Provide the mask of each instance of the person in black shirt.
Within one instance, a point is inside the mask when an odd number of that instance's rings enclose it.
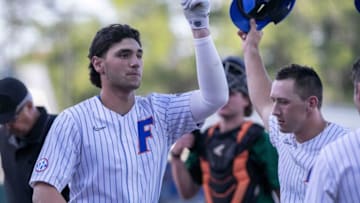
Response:
[[[23,203],[32,202],[32,198],[33,190],[28,183],[36,161],[48,131],[56,115],[49,114],[44,107],[35,107],[32,96],[24,84],[15,78],[8,77],[0,80],[0,148],[1,158],[4,175],[4,185],[7,202],[12,203]],[[69,190],[67,186],[62,193],[65,199],[68,200]]]

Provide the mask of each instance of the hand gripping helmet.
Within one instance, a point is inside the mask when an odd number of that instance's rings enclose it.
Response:
[[[229,88],[230,90],[234,90],[242,93],[246,95],[248,95],[248,89],[246,80],[246,76],[244,62],[238,57],[233,56],[229,56],[222,61]]]
[[[295,0],[233,0],[230,7],[230,16],[233,23],[242,31],[247,33],[250,29],[250,25],[249,20],[254,17],[257,25],[257,29],[260,30],[265,27],[268,23],[273,22],[276,24],[283,20],[290,12],[295,4]]]

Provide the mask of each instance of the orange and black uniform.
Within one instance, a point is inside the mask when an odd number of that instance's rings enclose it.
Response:
[[[277,168],[278,158],[277,153],[270,142],[267,134],[260,125],[247,121],[241,126],[225,133],[220,133],[217,125],[211,127],[204,132],[194,131],[195,137],[195,146],[190,150],[190,154],[185,163],[194,181],[203,187],[207,203],[222,203],[227,202],[231,203],[248,202],[254,203],[259,202],[263,203],[274,202],[271,192],[280,188],[278,179]]]

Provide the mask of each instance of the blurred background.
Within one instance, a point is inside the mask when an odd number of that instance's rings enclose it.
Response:
[[[0,78],[11,76],[19,78],[27,84],[34,96],[35,103],[46,106],[51,113],[56,113],[74,104],[99,92],[99,90],[90,84],[88,73],[88,49],[92,39],[98,29],[112,23],[130,24],[141,32],[144,54],[144,69],[143,84],[137,93],[144,95],[151,91],[176,92],[197,88],[195,65],[191,31],[182,13],[179,0],[69,0],[0,0]],[[319,73],[324,85],[324,105],[323,112],[328,120],[338,122],[352,128],[357,127],[358,114],[352,102],[353,89],[350,73],[353,62],[360,57],[360,14],[355,9],[353,0],[342,1],[332,0],[298,0],[289,16],[278,25],[270,24],[264,28],[264,35],[261,46],[262,56],[272,78],[278,68],[291,63],[296,63],[311,66]],[[242,43],[236,34],[237,30],[230,20],[229,11],[230,0],[211,0],[212,6],[210,17],[212,35],[221,56],[234,55],[242,56]],[[175,199],[176,191],[171,188],[171,178],[165,176],[166,186],[161,202],[168,202],[173,197],[172,201],[185,202]],[[203,202],[195,199],[191,202]]]

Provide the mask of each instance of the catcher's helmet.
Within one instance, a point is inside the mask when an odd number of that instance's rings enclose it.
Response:
[[[290,12],[295,4],[295,0],[233,0],[230,7],[230,16],[232,21],[238,28],[244,32],[248,32],[250,29],[249,19],[254,18],[257,25],[257,29],[260,30],[265,27],[268,23],[273,22],[276,24],[283,20]]]
[[[355,6],[359,13],[360,11],[360,0],[355,0],[354,4],[355,2]]]
[[[229,56],[222,60],[228,84],[230,90],[234,90],[240,92],[241,92],[246,95],[248,95],[248,89],[246,79],[245,67],[243,61],[238,57],[233,56]]]

